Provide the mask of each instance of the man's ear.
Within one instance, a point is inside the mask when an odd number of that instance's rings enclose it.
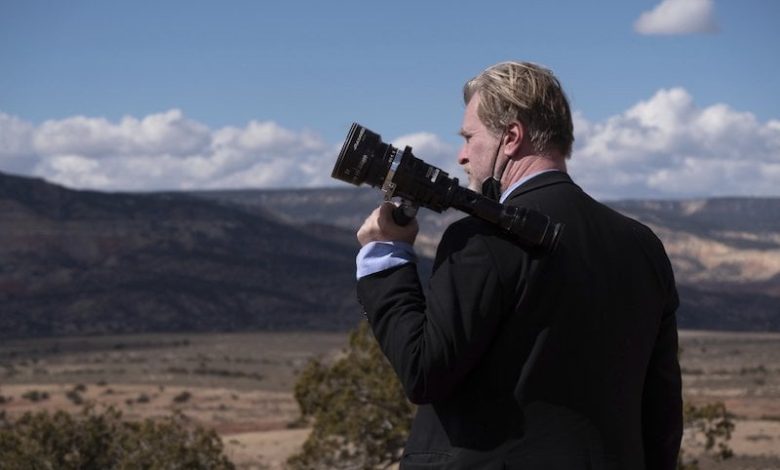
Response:
[[[514,157],[519,156],[522,148],[525,135],[525,129],[523,124],[518,121],[513,121],[508,126],[504,134],[504,153],[511,158]]]

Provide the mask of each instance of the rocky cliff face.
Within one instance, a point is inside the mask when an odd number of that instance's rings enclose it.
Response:
[[[689,328],[734,330],[780,330],[780,199],[754,198],[718,198],[714,199],[677,201],[623,201],[611,203],[614,208],[646,223],[658,234],[665,246],[672,262],[680,291],[681,303],[679,322],[681,326]]]
[[[685,284],[700,285],[734,284],[735,288],[754,284],[769,287],[771,293],[780,294],[777,290],[780,284],[780,199],[725,198],[693,201],[627,201],[612,203],[614,208],[645,222],[657,233],[662,240],[673,262],[678,281]]]
[[[354,257],[357,247],[353,231],[382,198],[379,192],[370,188],[344,188],[312,190],[132,194],[73,191],[43,181],[0,174],[0,337],[157,331],[230,331],[250,329],[347,329],[361,318],[354,291]],[[714,199],[697,201],[617,201],[609,205],[650,225],[664,242],[674,265],[681,294],[680,325],[687,328],[746,330],[780,330],[780,199]],[[441,214],[422,209],[418,252],[431,256],[445,226],[463,215],[453,210]],[[431,264],[423,259],[422,271]]]

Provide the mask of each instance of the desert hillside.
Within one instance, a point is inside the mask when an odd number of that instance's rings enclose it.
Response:
[[[282,330],[346,330],[361,317],[354,290],[355,229],[381,199],[381,193],[371,188],[337,188],[306,190],[261,190],[176,193],[107,193],[71,190],[39,179],[0,174],[0,338],[140,332]],[[608,205],[651,226],[664,242],[675,267],[681,298],[678,320],[681,327],[724,330],[780,331],[780,199],[725,198],[690,201],[608,201]],[[443,229],[462,214],[452,210],[439,214],[422,208],[419,214],[421,230],[417,245],[422,273],[430,268],[430,260]]]

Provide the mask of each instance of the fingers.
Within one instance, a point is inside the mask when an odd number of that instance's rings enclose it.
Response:
[[[419,229],[415,218],[407,226],[400,226],[395,223],[392,216],[392,212],[396,207],[393,203],[385,202],[373,211],[366,219],[357,232],[357,237],[362,246],[373,241],[401,241],[413,244]]]
[[[378,223],[380,227],[383,231],[392,231],[394,226],[397,226],[394,221],[392,214],[393,210],[398,206],[390,202],[384,202],[376,209],[379,211],[378,218]]]
[[[377,241],[376,238],[381,232],[379,224],[379,220],[382,206],[374,210],[365,220],[357,233],[358,242],[363,246],[372,241]]]

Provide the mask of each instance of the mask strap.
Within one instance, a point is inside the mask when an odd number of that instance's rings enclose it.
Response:
[[[503,137],[505,133],[503,130],[499,139],[498,146],[495,152],[492,163],[491,164],[491,169],[492,171],[491,176],[495,178],[496,172],[495,164],[496,166],[498,156],[502,145]]]
[[[503,131],[499,140],[499,146],[497,150],[494,158],[493,167],[493,177],[500,182],[502,178],[506,168],[510,160],[508,157],[501,167],[500,173],[496,171],[495,165],[497,161],[497,158],[503,142],[503,138],[505,135],[505,131]],[[497,173],[499,174],[496,176]]]
[[[500,183],[501,179],[510,159],[505,162],[501,168],[500,172],[501,173],[497,172],[496,165],[497,161],[506,131],[503,130],[499,139],[498,146],[496,150],[492,160],[491,167],[492,173],[490,177],[496,180]]]
[[[496,169],[495,167],[502,144],[504,133],[503,131],[500,137],[498,145],[491,164],[491,175],[482,182],[481,191],[483,195],[495,201],[499,201],[501,194],[501,184],[500,177],[503,176],[503,172],[506,168],[506,164],[503,165],[499,178],[496,178]]]

